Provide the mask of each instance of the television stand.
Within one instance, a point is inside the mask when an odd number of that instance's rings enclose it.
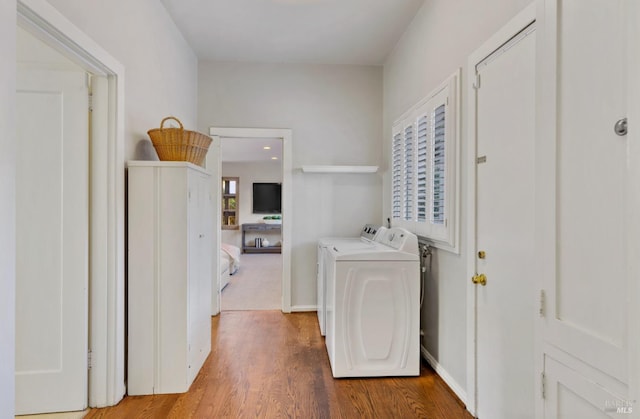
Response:
[[[281,246],[256,247],[252,246],[247,246],[245,236],[247,231],[252,232],[259,236],[260,232],[267,233],[281,233],[281,224],[253,223],[249,223],[247,224],[242,224],[242,253],[281,253]]]

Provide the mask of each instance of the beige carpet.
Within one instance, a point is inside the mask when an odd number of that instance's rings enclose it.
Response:
[[[282,254],[242,254],[240,260],[240,267],[236,274],[232,275],[229,283],[223,290],[221,298],[222,302],[221,307],[223,311],[238,310],[281,310]]]

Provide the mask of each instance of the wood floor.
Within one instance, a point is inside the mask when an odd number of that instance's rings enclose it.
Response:
[[[188,393],[182,394],[127,397],[116,406],[102,409],[92,409],[85,418],[305,418],[427,418],[431,419],[458,418],[471,418],[462,404],[434,371],[424,365],[420,377],[398,378],[333,379],[323,340],[319,333],[315,313],[282,314],[278,311],[231,311],[212,318],[212,351]]]

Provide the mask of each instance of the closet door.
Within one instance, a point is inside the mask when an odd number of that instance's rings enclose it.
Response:
[[[88,93],[86,74],[82,71],[53,69],[19,65],[17,74],[16,115],[17,160],[16,187],[16,340],[15,412],[19,414],[82,410],[88,405],[87,387],[88,309],[89,173],[88,167],[89,147],[87,122],[88,118]]]
[[[535,313],[534,300],[536,279],[532,272],[532,262],[534,227],[533,218],[534,186],[535,102],[535,53],[536,39],[535,22],[524,28],[513,25],[510,38],[501,37],[506,43],[476,64],[477,83],[475,91],[476,115],[476,231],[475,268],[476,275],[483,275],[487,282],[475,284],[476,344],[476,382],[477,412],[479,418],[534,418],[534,368],[532,363]]]
[[[189,266],[188,270],[189,308],[189,382],[194,379],[210,350],[210,330],[212,273],[211,269],[213,255],[211,243],[211,224],[212,216],[211,195],[208,175],[196,172],[190,172],[188,182]]]
[[[627,116],[626,6],[628,0],[545,0],[542,20],[545,36],[539,50],[539,77],[538,140],[536,144],[536,271],[543,282],[540,297],[541,360],[545,418],[563,417],[564,412],[584,412],[583,417],[606,417],[628,399],[628,344],[629,274],[628,243],[632,239],[628,227],[631,221],[626,190],[639,182],[629,177],[628,137],[614,129],[616,123]]]

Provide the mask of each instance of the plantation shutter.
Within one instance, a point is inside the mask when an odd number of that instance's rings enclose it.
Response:
[[[392,218],[396,219],[400,219],[402,214],[402,193],[404,173],[403,157],[402,134],[401,132],[397,132],[393,137],[392,154]]]
[[[445,115],[445,105],[443,104],[435,109],[433,113],[432,146],[432,191],[431,195],[432,199],[431,211],[432,210],[431,222],[435,224],[444,224],[445,220],[445,206],[446,168]]]
[[[415,199],[414,190],[416,179],[415,179],[414,130],[413,123],[404,128],[404,165],[405,169],[404,178],[404,187],[403,220],[410,221],[414,220],[414,211]]]
[[[417,121],[417,198],[417,222],[426,222],[428,209],[429,198],[428,177],[429,145],[430,134],[429,127],[429,120],[428,115],[421,115]]]

